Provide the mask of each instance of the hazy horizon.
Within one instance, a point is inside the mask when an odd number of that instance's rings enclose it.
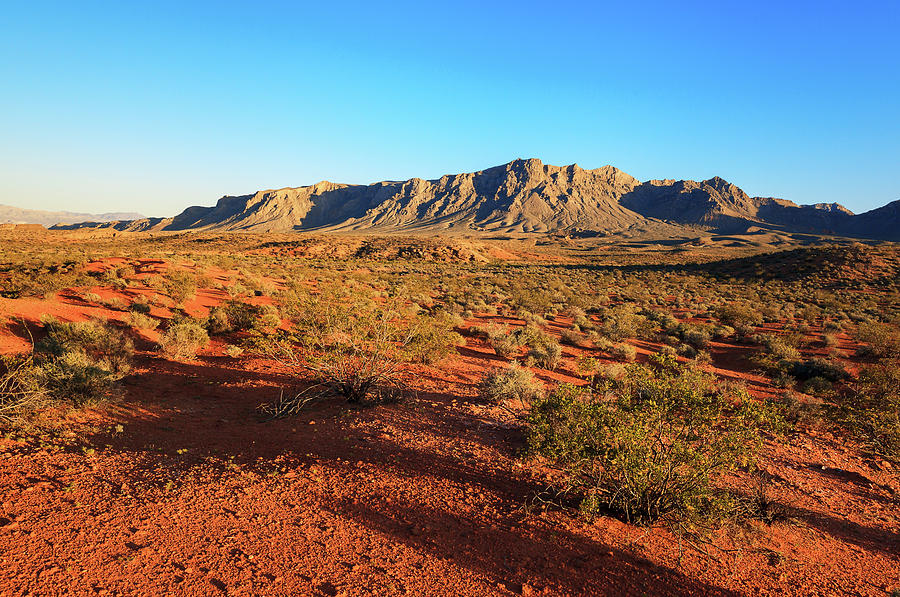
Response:
[[[638,178],[706,179],[719,175],[752,195],[781,197],[801,204],[839,202],[858,214],[900,198],[896,169],[900,159],[900,38],[900,5],[874,1],[858,7],[836,2],[725,6],[707,1],[675,6],[655,2],[627,8],[572,2],[552,9],[537,3],[454,4],[450,6],[340,4],[304,8],[278,3],[245,6],[223,4],[81,5],[47,2],[9,6],[0,45],[6,58],[0,70],[9,92],[0,99],[0,119],[5,135],[0,164],[0,204],[33,209],[95,213],[127,211],[169,217],[192,205],[213,205],[220,196],[327,181],[362,184],[480,170],[521,157],[537,157],[545,163],[595,168],[608,163]]]

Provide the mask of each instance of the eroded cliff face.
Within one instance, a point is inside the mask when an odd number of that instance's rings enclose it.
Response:
[[[230,230],[260,233],[302,230],[403,231],[459,231],[521,233],[557,233],[590,232],[611,234],[663,224],[728,232],[761,226],[787,231],[892,239],[900,239],[900,217],[894,204],[858,216],[838,204],[797,205],[785,199],[754,197],[718,176],[704,181],[680,180],[652,180],[643,182],[611,166],[587,170],[576,165],[552,166],[535,159],[522,159],[477,172],[449,175],[433,180],[384,181],[368,185],[347,185],[324,181],[310,186],[261,191],[251,195],[224,197],[213,207],[190,207],[174,218],[137,220],[104,225],[121,230]]]

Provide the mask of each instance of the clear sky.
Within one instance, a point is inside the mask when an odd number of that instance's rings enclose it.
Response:
[[[479,170],[520,157],[537,157],[550,164],[613,165],[641,179],[724,177],[753,195],[780,196],[802,203],[838,201],[859,212],[900,198],[900,0],[865,1],[551,2],[284,2],[28,2],[3,2],[0,31],[0,203],[32,208],[83,211],[136,211],[153,216],[173,215],[189,205],[212,205],[219,196],[328,180],[359,183]]]

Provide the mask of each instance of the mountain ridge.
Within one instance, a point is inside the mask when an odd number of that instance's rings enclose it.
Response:
[[[785,231],[900,240],[900,202],[858,216],[840,204],[798,205],[785,199],[750,196],[739,187],[717,176],[703,181],[658,179],[642,182],[612,165],[587,170],[577,165],[552,166],[533,158],[514,160],[506,164],[471,173],[449,174],[429,180],[419,178],[355,185],[321,181],[312,185],[263,190],[246,195],[224,196],[212,207],[192,206],[172,218],[149,218],[96,225],[121,230],[183,231],[190,230],[240,231],[261,233],[318,230],[391,232],[412,231],[464,231],[498,233],[574,233],[613,234],[630,230],[689,228],[730,233],[760,226]]]
[[[45,226],[52,226],[60,223],[67,224],[75,224],[88,221],[107,222],[142,219],[142,214],[127,212],[112,212],[100,214],[94,214],[64,211],[37,210],[6,205],[0,205],[0,224],[37,224]]]

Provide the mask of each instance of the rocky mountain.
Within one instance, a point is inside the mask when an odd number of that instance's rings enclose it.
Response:
[[[651,180],[644,183],[611,166],[588,170],[573,165],[561,167],[544,164],[536,159],[519,160],[477,172],[443,176],[435,180],[386,181],[364,186],[322,182],[310,186],[262,191],[249,195],[222,197],[214,207],[190,207],[174,218],[133,220],[106,224],[121,230],[224,230],[262,233],[313,230],[379,231],[460,231],[506,233],[612,234],[630,231],[684,232],[684,227],[730,233],[760,227],[784,231],[900,240],[900,201],[858,216],[838,204],[799,205],[783,199],[750,196],[738,187],[718,177],[703,181],[679,180]]]
[[[73,224],[87,222],[109,222],[141,219],[142,215],[134,213],[116,213],[92,214],[63,211],[57,212],[27,209],[4,205],[0,205],[0,223],[25,224],[38,224],[48,227],[58,224]]]

